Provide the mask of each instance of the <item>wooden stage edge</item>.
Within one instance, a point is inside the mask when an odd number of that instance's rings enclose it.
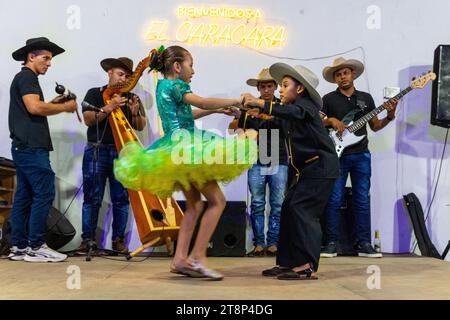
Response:
[[[256,300],[300,300],[345,299],[366,300],[383,299],[450,299],[450,263],[442,260],[406,255],[386,255],[381,259],[376,259],[353,257],[341,257],[320,260],[319,281],[282,281],[261,276],[261,270],[274,266],[275,258],[210,258],[210,266],[225,274],[225,280],[218,282],[214,282],[180,276],[169,273],[170,258],[152,257],[145,260],[139,257],[127,262],[124,258],[107,258],[96,257],[89,263],[82,257],[70,258],[63,263],[51,264],[38,264],[22,262],[12,262],[4,259],[0,260],[1,287],[0,299],[40,299],[75,300],[89,299],[112,300]]]

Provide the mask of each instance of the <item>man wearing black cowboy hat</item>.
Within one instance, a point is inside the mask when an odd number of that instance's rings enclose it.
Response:
[[[50,165],[49,152],[53,150],[47,116],[54,115],[65,112],[74,112],[78,106],[74,100],[65,102],[62,97],[58,97],[49,103],[44,102],[44,97],[37,77],[46,73],[51,64],[52,58],[64,52],[65,50],[43,37],[26,40],[25,46],[15,51],[12,55],[14,60],[23,62],[23,69],[15,76],[10,89],[9,125],[12,142],[11,152],[16,166],[17,186],[11,215],[9,220],[12,228],[12,245],[10,259],[16,261],[24,260],[28,262],[57,262],[65,260],[67,256],[50,249],[45,243],[45,230],[46,220],[55,195],[55,175]]]
[[[111,128],[107,119],[109,114],[117,108],[121,108],[133,128],[139,131],[143,130],[146,125],[145,113],[142,104],[137,96],[131,93],[126,97],[115,96],[107,106],[103,99],[103,93],[107,87],[126,83],[133,72],[133,61],[125,56],[117,59],[110,58],[101,61],[101,66],[108,74],[109,80],[108,85],[98,88],[93,88],[88,91],[84,100],[92,106],[101,108],[102,112],[98,113],[98,129],[101,136],[97,137],[96,113],[83,105],[83,115],[85,123],[88,127],[87,134],[87,144],[85,148],[83,160],[83,180],[84,200],[82,212],[82,243],[77,252],[84,253],[88,250],[87,244],[96,231],[99,210],[103,199],[106,180],[109,178],[110,192],[113,211],[112,238],[112,250],[124,253],[128,251],[125,242],[125,231],[128,219],[129,203],[128,191],[115,179],[113,172],[113,161],[118,157]],[[93,175],[94,150],[98,147],[98,156],[96,170],[97,183],[94,184]],[[91,221],[91,214],[94,214],[94,225]]]

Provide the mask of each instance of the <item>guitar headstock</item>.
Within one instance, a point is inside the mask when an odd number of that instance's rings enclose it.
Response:
[[[430,71],[428,72],[423,74],[419,77],[413,78],[411,83],[411,87],[415,89],[420,88],[424,88],[427,83],[436,79],[436,75],[434,72]]]

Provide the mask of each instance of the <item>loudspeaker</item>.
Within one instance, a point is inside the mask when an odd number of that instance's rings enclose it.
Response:
[[[246,254],[246,242],[247,210],[246,202],[232,201],[228,201],[217,226],[209,243],[207,251],[207,255],[211,257],[244,257]],[[193,235],[190,246],[190,250],[193,247],[201,220],[200,218]],[[183,211],[185,210],[186,206],[185,201],[178,201],[179,204]],[[204,211],[206,211],[207,206],[207,202],[204,202]]]
[[[353,195],[351,187],[345,187],[345,199],[340,211],[341,215],[340,224],[340,236],[338,244],[338,252],[342,255],[352,255],[356,254],[355,250],[356,238],[356,222],[354,213],[353,208],[354,208],[353,201]]]
[[[55,250],[57,250],[61,248],[70,242],[74,237],[76,233],[75,229],[67,218],[63,216],[61,212],[55,208],[52,207],[47,218],[46,225],[46,242],[49,247]]]
[[[60,211],[52,206],[48,215],[46,222],[46,231],[45,240],[48,246],[53,249],[57,250],[64,246],[71,241],[74,237],[76,233],[75,229],[66,217],[64,217]],[[2,241],[0,245],[0,250],[2,255],[9,254],[9,250],[11,241],[11,229],[9,219],[7,219],[3,226],[2,232],[3,236]]]
[[[352,187],[346,187],[345,192],[344,201],[340,209],[339,241],[337,243],[337,251],[338,255],[345,256],[352,256],[357,254],[355,250],[356,238],[356,223],[354,214],[353,209],[353,202]],[[323,235],[322,243],[325,247],[328,241],[326,238],[326,216],[325,211],[321,219],[321,223]]]
[[[436,81],[433,81],[432,88],[431,120],[431,124],[434,125],[446,128],[450,128],[450,45],[440,45],[435,49],[434,58],[433,70],[437,77]]]

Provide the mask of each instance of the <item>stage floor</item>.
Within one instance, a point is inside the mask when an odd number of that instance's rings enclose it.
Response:
[[[99,257],[90,262],[85,262],[84,258],[78,257],[59,264],[36,264],[0,260],[0,299],[132,299],[157,300],[161,299],[182,300],[215,299],[234,300],[245,299],[249,300],[346,299],[450,299],[450,263],[435,259],[409,256],[387,256],[381,259],[373,259],[353,257],[340,257],[332,259],[322,259],[318,281],[281,281],[260,276],[261,270],[272,266],[275,258],[210,258],[210,265],[221,271],[226,277],[222,282],[213,282],[174,275],[168,272],[170,258],[150,258],[142,262],[114,261]],[[378,266],[381,273],[380,289],[369,289],[366,283],[377,284],[373,280],[374,275],[368,272],[369,266]],[[69,290],[66,283],[74,285],[73,271],[79,267],[81,274],[80,280],[81,289]],[[134,260],[141,261],[141,257]]]

